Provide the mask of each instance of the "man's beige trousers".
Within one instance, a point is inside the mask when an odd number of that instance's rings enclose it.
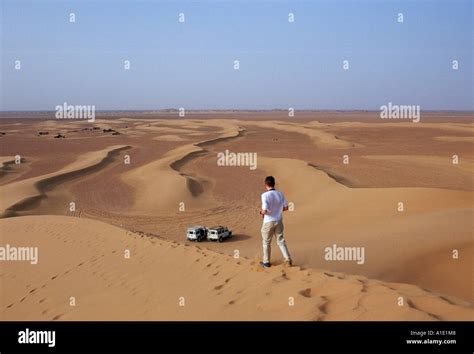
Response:
[[[273,235],[275,235],[277,239],[277,243],[281,251],[285,261],[290,261],[291,259],[284,237],[284,228],[283,223],[280,219],[280,221],[272,221],[263,223],[261,231],[262,235],[263,243],[263,263],[270,263],[271,253],[271,243]]]

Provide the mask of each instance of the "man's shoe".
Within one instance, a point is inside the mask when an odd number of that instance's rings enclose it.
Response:
[[[264,268],[270,268],[271,266],[272,265],[268,262],[260,262],[260,265]]]
[[[285,266],[291,267],[293,264],[292,265],[292,260],[286,260],[284,263]]]

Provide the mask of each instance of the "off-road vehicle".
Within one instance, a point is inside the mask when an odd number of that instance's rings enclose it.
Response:
[[[208,232],[207,228],[203,226],[192,226],[194,227],[189,227],[187,230],[187,239],[191,241],[195,241],[200,242],[205,239],[206,239]]]
[[[222,242],[226,239],[231,237],[233,232],[226,227],[222,226],[216,226],[208,229],[207,235],[207,239],[211,241],[215,241]]]

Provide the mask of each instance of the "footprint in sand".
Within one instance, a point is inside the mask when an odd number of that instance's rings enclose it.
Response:
[[[232,278],[229,278],[225,280],[223,284],[219,285],[214,287],[215,290],[219,290],[223,288],[224,285],[228,283],[231,279]]]
[[[289,279],[285,271],[282,270],[279,276],[273,278],[272,280],[273,282],[277,282],[277,283],[282,281],[283,280],[289,280]]]
[[[303,296],[303,297],[310,298],[312,297],[312,289],[310,288],[309,288],[299,291],[299,294]]]
[[[328,314],[327,309],[328,304],[329,306],[329,301],[325,296],[321,296],[321,299],[324,301],[318,306],[319,312],[320,310],[321,315],[319,315],[317,319],[318,321],[324,319],[324,317]]]

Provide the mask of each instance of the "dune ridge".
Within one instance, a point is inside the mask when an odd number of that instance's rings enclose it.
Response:
[[[347,178],[336,173],[331,171],[330,168],[323,166],[319,166],[308,162],[308,166],[310,166],[318,170],[322,171],[326,173],[328,177],[332,178],[335,181],[340,184],[350,188],[355,188],[356,186],[352,181]]]
[[[26,208],[33,206],[46,196],[45,190],[49,187],[64,181],[101,168],[112,160],[116,154],[125,149],[130,148],[127,146],[113,146],[103,150],[85,154],[69,165],[55,172],[23,180],[6,185],[0,186],[0,193],[2,197],[0,201],[0,217],[8,217],[15,216],[17,212]]]
[[[279,130],[286,132],[292,132],[302,134],[308,136],[313,142],[315,146],[323,145],[327,147],[338,149],[348,149],[363,146],[360,144],[340,138],[332,133],[326,131],[328,125],[317,121],[313,121],[307,124],[295,123],[291,122],[273,121],[257,122],[259,121],[245,121],[246,125]]]
[[[463,137],[473,124],[414,124],[410,122],[383,123],[253,120],[231,119],[99,120],[98,125],[120,131],[121,135],[100,134],[100,141],[83,129],[55,143],[35,136],[38,124],[5,135],[6,155],[15,155],[24,144],[31,144],[25,152],[28,162],[0,181],[2,216],[18,216],[0,219],[1,242],[40,246],[41,266],[33,267],[20,263],[2,263],[0,278],[10,288],[0,310],[10,319],[216,319],[375,320],[472,320],[472,229],[474,192],[469,177],[473,164],[469,141]],[[296,267],[284,268],[277,247],[273,253],[271,270],[263,270],[256,264],[261,255],[259,200],[263,178],[271,174],[277,176],[277,183],[292,204],[292,210],[285,214],[285,233]],[[198,223],[207,226],[221,224],[231,227],[236,235],[229,242],[192,244],[185,240],[185,228]],[[258,168],[254,170],[241,166],[217,166],[214,155],[225,150],[258,152]],[[334,245],[365,248],[365,263],[325,260],[324,248]],[[76,219],[47,215],[63,213],[63,205],[69,196],[78,200],[81,210]],[[123,166],[108,165],[119,152],[108,151],[133,146],[131,164]],[[52,146],[64,148],[64,161],[76,161],[51,173],[58,154]],[[69,292],[78,295],[80,306],[72,309],[68,304]],[[25,169],[34,172],[35,179],[15,180]],[[342,154],[351,154],[351,165],[343,165],[341,159]],[[452,166],[451,155],[460,155],[460,165]],[[49,122],[50,129],[65,128],[64,124]],[[186,300],[185,308],[178,307],[178,300],[183,295]],[[123,251],[131,250],[131,257],[124,262]],[[83,145],[70,141],[69,137],[85,140]],[[296,306],[288,306],[289,297],[294,297]],[[399,202],[405,203],[403,212],[397,211]],[[452,259],[453,249],[459,252],[459,259]],[[234,250],[240,251],[240,259],[233,259]],[[187,211],[178,210],[182,202]],[[400,296],[405,304],[397,306]],[[42,216],[21,217],[36,213]]]
[[[473,320],[474,310],[465,302],[446,298],[438,294],[423,290],[416,286],[398,283],[389,283],[341,273],[279,266],[264,271],[251,259],[233,257],[152,237],[146,237],[95,220],[58,216],[27,216],[0,220],[0,230],[6,242],[12,245],[28,244],[39,248],[39,263],[33,266],[25,262],[5,262],[1,275],[4,291],[0,299],[1,317],[6,320],[131,320],[135,319],[186,320],[380,320]],[[59,245],[61,249],[61,258],[54,254]],[[70,306],[70,296],[75,298],[76,306]],[[35,271],[35,277],[25,277],[31,271]],[[127,250],[131,253],[129,259],[124,256]]]
[[[329,177],[327,173],[314,168],[304,161],[293,159],[285,159],[261,157],[258,165],[269,174],[277,175],[281,184],[285,186],[285,193],[294,205],[294,212],[290,212],[285,215],[285,229],[292,241],[298,245],[294,252],[296,257],[317,268],[343,269],[352,274],[362,274],[376,278],[391,278],[390,273],[394,267],[398,269],[394,278],[410,279],[428,288],[461,296],[467,296],[473,302],[473,293],[466,290],[466,285],[472,277],[472,269],[469,265],[470,249],[472,244],[473,192],[428,188],[350,188]],[[353,263],[340,264],[324,262],[324,248],[334,244],[356,246],[365,245],[366,261],[363,267]],[[443,252],[448,260],[444,262],[445,272],[439,272],[438,276],[430,270],[433,262],[429,255],[435,252]],[[416,258],[418,265],[415,269],[389,265],[412,262]],[[455,274],[458,280],[456,286],[443,280],[448,273]],[[450,257],[454,248],[463,254],[462,260],[456,260]],[[407,209],[400,213],[397,209],[400,200]],[[453,225],[456,225],[456,231],[453,235]],[[416,238],[404,236],[414,234]],[[422,277],[426,273],[429,277]]]
[[[15,159],[10,158],[12,157],[2,156],[0,159],[1,166],[0,167],[0,178],[4,176],[9,169],[10,168],[9,166],[15,163]]]
[[[213,120],[210,124],[221,129],[217,137],[183,145],[166,153],[164,157],[134,169],[122,175],[122,181],[135,188],[136,194],[136,201],[133,209],[138,213],[147,215],[169,210],[169,205],[176,205],[176,209],[181,202],[188,206],[197,207],[204,204],[208,209],[218,205],[205,193],[213,183],[211,179],[200,176],[185,174],[180,170],[183,164],[196,157],[207,152],[204,147],[219,142],[242,137],[244,133],[242,129],[234,123],[222,120]],[[160,196],[160,203],[156,202],[155,194]]]

